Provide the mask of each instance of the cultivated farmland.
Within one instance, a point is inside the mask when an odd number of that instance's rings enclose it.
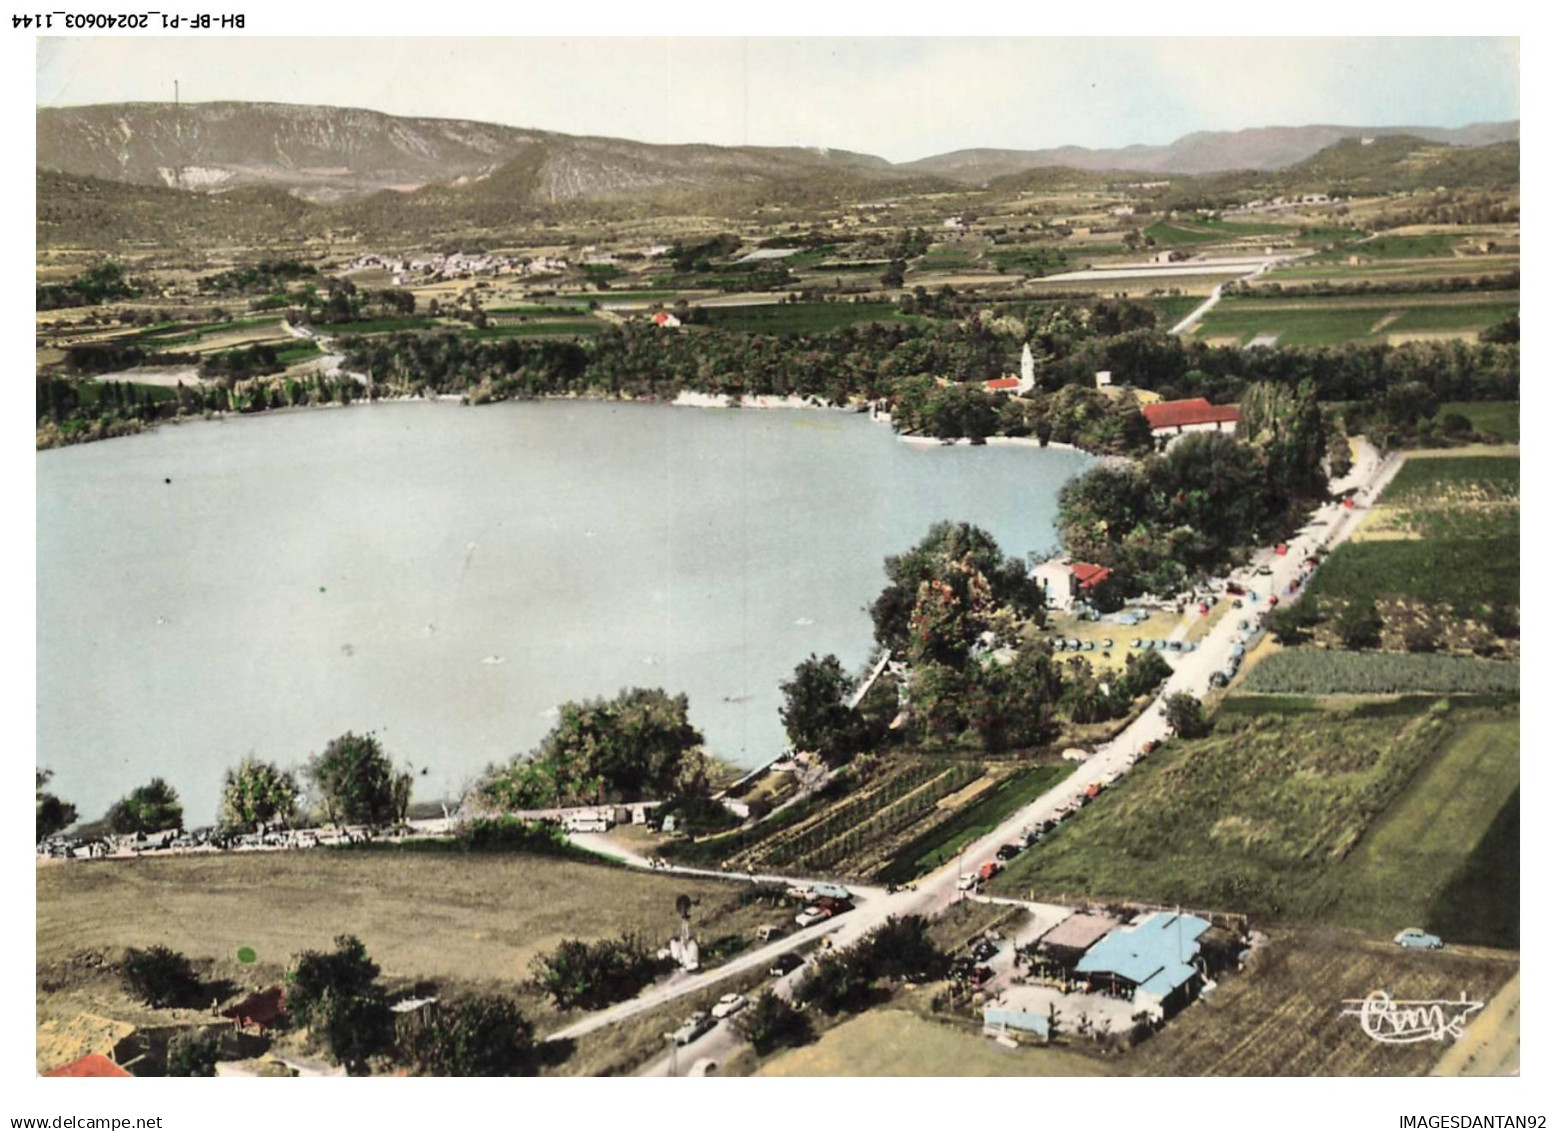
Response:
[[[1485,1003],[1518,971],[1518,955],[1492,951],[1408,951],[1389,943],[1333,929],[1279,931],[1268,945],[1254,954],[1242,975],[1224,980],[1214,995],[1194,1005],[1127,1058],[1124,1071],[1140,1075],[1221,1076],[1401,1076],[1426,1074],[1443,1053],[1443,1043],[1385,1044],[1366,1036],[1357,1017],[1343,1014],[1346,999],[1363,999],[1376,990],[1385,990],[1396,1000],[1458,1000],[1461,993]]]
[[[1137,768],[1038,846],[1017,858],[991,886],[1000,894],[1064,899],[1079,896],[1131,899],[1237,912],[1285,920],[1411,925],[1475,845],[1517,776],[1516,712],[1493,703],[1416,700],[1317,707],[1285,701],[1264,712],[1222,712],[1209,739],[1177,743]],[[1458,794],[1448,786],[1406,790],[1420,773],[1440,759],[1468,757],[1485,744],[1485,723],[1501,728],[1492,760],[1502,792],[1479,817],[1466,816],[1435,873],[1418,875],[1401,866],[1373,886],[1365,905],[1348,897],[1340,877],[1360,866],[1347,860],[1381,819],[1415,820],[1395,815],[1459,804]],[[1384,875],[1394,857],[1384,850],[1367,857],[1369,874]]]
[[[1427,654],[1362,653],[1322,649],[1287,649],[1266,657],[1250,669],[1239,690],[1280,695],[1386,694],[1414,692],[1485,694],[1503,692],[1518,693],[1521,667],[1517,661],[1499,661],[1467,656]]]

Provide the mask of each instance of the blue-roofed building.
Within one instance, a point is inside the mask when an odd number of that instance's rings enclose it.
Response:
[[[1048,1015],[1020,1009],[1002,1008],[990,1005],[985,1007],[983,1017],[985,1030],[993,1030],[997,1032],[1008,1032],[1013,1030],[1034,1035],[1046,1042],[1051,1034]]]
[[[1193,964],[1200,951],[1200,938],[1212,927],[1208,921],[1191,915],[1155,912],[1114,930],[1090,947],[1074,968],[1094,985],[1109,986],[1115,993],[1126,994],[1145,1011],[1162,1017],[1188,1004],[1203,983],[1203,973]]]

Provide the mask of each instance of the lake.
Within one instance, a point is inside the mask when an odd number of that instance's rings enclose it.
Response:
[[[551,402],[486,405],[408,402],[191,423],[37,455],[37,766],[56,771],[52,788],[90,820],[133,787],[161,774],[181,793],[190,826],[214,821],[223,772],[247,754],[295,766],[346,730],[376,732],[395,761],[414,767],[418,800],[455,795],[489,763],[532,748],[550,727],[557,704],[642,685],[684,693],[713,753],[752,766],[782,751],[779,685],[808,654],[834,652],[853,671],[873,648],[867,606],[884,585],[883,557],[909,549],[935,520],[971,521],[990,531],[1009,555],[1053,550],[1058,487],[1092,462],[1084,453],[1015,446],[927,446],[904,443],[866,415],[804,410],[719,410],[601,402]]]

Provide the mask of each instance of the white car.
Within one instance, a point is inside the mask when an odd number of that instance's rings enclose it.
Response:
[[[747,1006],[747,1000],[742,994],[736,993],[724,994],[711,1009],[712,1018],[721,1019],[731,1016]]]
[[[698,1011],[691,1016],[684,1024],[673,1033],[673,1037],[677,1045],[684,1046],[695,1040],[714,1026],[715,1022],[706,1012]]]
[[[981,881],[977,873],[974,872],[962,873],[959,878],[957,887],[959,891],[967,891],[976,889]]]
[[[832,911],[811,905],[807,907],[795,917],[795,923],[801,928],[807,927],[831,917]]]

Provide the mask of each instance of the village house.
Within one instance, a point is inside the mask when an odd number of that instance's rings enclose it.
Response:
[[[1205,983],[1205,975],[1194,963],[1200,952],[1200,938],[1211,929],[1211,923],[1196,916],[1162,912],[1139,916],[1131,925],[1114,929],[1091,947],[1075,966],[1076,973],[1087,978],[1094,987],[1107,987],[1110,992],[1129,998],[1135,1005],[1158,1021],[1187,1005]]]
[[[1153,437],[1164,447],[1180,436],[1191,432],[1210,431],[1234,433],[1241,418],[1239,409],[1234,405],[1213,405],[1203,397],[1143,405],[1141,410],[1150,425]]]
[[[1089,600],[1112,575],[1112,571],[1105,567],[1083,562],[1071,562],[1067,556],[1057,556],[1037,565],[1028,575],[1044,590],[1048,607],[1062,611],[1069,611],[1078,600]]]

